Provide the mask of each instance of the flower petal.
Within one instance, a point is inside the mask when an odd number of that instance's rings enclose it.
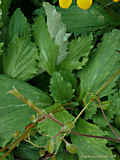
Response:
[[[91,6],[93,2],[93,0],[77,0],[77,3],[78,7],[84,10],[86,10],[91,7]]]
[[[72,3],[72,0],[59,0],[59,6],[62,8],[69,8]]]

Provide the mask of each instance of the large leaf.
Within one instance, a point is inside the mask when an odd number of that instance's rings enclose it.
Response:
[[[83,65],[84,66],[88,60],[88,56],[90,52],[90,51],[92,48],[92,39],[93,41],[92,35],[88,35],[90,36],[82,36],[77,39],[73,40],[72,41],[69,45],[69,52],[64,61],[61,63],[60,68],[72,71],[72,70],[77,69],[81,69]],[[81,61],[79,60],[82,59]]]
[[[16,130],[20,131],[21,133],[23,132],[25,128],[24,127],[30,123],[30,119],[33,114],[35,114],[34,111],[25,104],[12,95],[8,94],[8,91],[12,89],[12,87],[16,87],[24,96],[32,101],[39,107],[45,107],[51,104],[51,99],[44,93],[42,91],[31,86],[22,81],[17,80],[8,78],[7,76],[0,75],[0,90],[1,88],[0,97],[0,138],[0,146],[2,146],[6,144],[12,137]]]
[[[26,16],[25,18],[21,10],[19,8],[17,9],[16,10],[12,16],[10,22],[8,29],[8,38],[9,42],[16,34],[18,37],[22,37],[22,38],[24,37],[26,39],[30,39],[30,27],[28,23],[27,22]]]
[[[35,22],[33,26],[33,33],[35,40],[36,43],[39,48],[40,52],[39,62],[40,66],[43,70],[45,70],[50,74],[52,74],[56,69],[56,61],[58,54],[59,53],[58,48],[54,42],[51,38],[49,33],[48,30],[47,25],[46,25],[44,17],[40,16],[35,19]]]
[[[71,85],[70,81],[65,80],[61,73],[59,72],[54,72],[51,79],[50,83],[50,87],[51,95],[54,99],[55,101],[60,103],[64,103],[71,100],[73,96],[74,90],[72,88],[72,83]]]
[[[68,31],[71,32],[80,33],[84,33],[99,30],[97,29],[102,29],[109,26],[114,26],[119,24],[120,23],[119,19],[120,19],[119,15],[113,13],[113,11],[111,15],[111,9],[109,12],[102,7],[104,6],[99,5],[94,3],[94,5],[92,5],[92,7],[87,10],[83,10],[79,8],[75,5],[74,5],[70,8],[66,10],[67,9],[58,9],[60,12],[62,16],[63,24],[64,22],[67,26]]]
[[[109,80],[114,73],[118,71],[120,67],[119,68],[120,54],[116,51],[120,49],[120,31],[118,30],[112,30],[114,31],[104,34],[104,35],[101,43],[99,44],[97,49],[87,66],[80,72],[79,76],[81,81],[80,86],[80,99],[83,98],[91,97],[91,95],[95,95],[97,91],[99,94],[99,96],[102,97],[108,95],[114,91],[114,90],[111,89],[115,86],[115,80],[119,77],[117,76],[110,81],[110,83],[100,91],[98,92],[98,90],[102,87],[105,82]],[[86,102],[86,100],[84,98],[85,104]]]
[[[66,33],[66,26],[67,25],[63,24],[60,13],[57,12],[55,6],[53,6],[48,3],[44,3],[44,6],[43,4],[46,13],[47,15],[47,20],[48,30],[50,34],[51,38],[55,40],[55,44],[59,46],[59,54],[57,58],[57,64],[58,64],[63,61],[68,53],[67,52],[67,40],[70,35],[71,34]]]
[[[91,160],[99,160],[103,159],[108,160],[114,160],[114,158],[110,149],[106,147],[107,141],[107,140],[91,138],[87,137],[72,135],[71,134],[72,143],[78,146],[78,152],[79,160],[84,160],[85,158]],[[99,129],[96,125],[91,124],[82,119],[79,119],[76,125],[75,131],[79,132],[83,134],[86,134],[100,136],[104,135],[103,131]]]
[[[20,38],[16,35],[14,37],[9,44],[9,45],[6,52],[8,52],[3,55],[3,67],[4,73],[5,73],[14,78],[20,79],[22,80],[26,80],[30,79],[36,75],[37,74],[38,74],[37,62],[38,56],[38,52],[36,47],[33,43],[26,39]]]

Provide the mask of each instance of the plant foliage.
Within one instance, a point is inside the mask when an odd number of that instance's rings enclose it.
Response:
[[[44,0],[38,1],[39,0],[24,1],[4,0],[0,6],[0,71],[0,149],[0,160],[15,160],[16,158],[22,160],[64,160],[68,159],[73,160],[82,160],[86,159],[91,160],[98,160],[102,159],[111,160],[118,160],[120,156],[120,91],[120,21],[119,10],[116,3],[111,3],[110,7],[106,7],[109,1],[95,0],[93,6],[87,10],[82,10],[77,7],[74,1],[72,6],[68,9],[62,9],[58,7],[57,0],[54,0],[49,3]]]

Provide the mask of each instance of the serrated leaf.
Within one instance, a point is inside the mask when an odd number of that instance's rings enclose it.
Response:
[[[13,139],[13,134],[17,131],[19,131],[21,133],[25,130],[25,126],[26,126],[30,123],[30,119],[33,114],[35,114],[35,112],[25,104],[12,95],[8,94],[8,91],[12,89],[13,86],[17,88],[24,96],[33,102],[39,107],[44,107],[49,105],[52,103],[51,100],[45,93],[38,89],[33,87],[22,81],[17,80],[8,78],[7,76],[1,75],[0,76],[0,86],[1,90],[0,95],[0,135],[0,146],[4,146],[12,137]],[[17,125],[18,124],[20,125]]]
[[[112,155],[112,151],[106,146],[107,140],[100,139],[96,138],[97,139],[84,136],[81,136],[71,135],[72,143],[78,146],[78,152],[79,160],[82,160],[86,158],[90,160],[93,160],[93,156],[94,158],[94,160],[98,160],[104,159],[109,160],[114,160],[114,156]],[[76,125],[75,131],[76,131],[82,134],[83,134],[87,133],[85,134],[100,136],[104,135],[103,131],[99,129],[96,125],[91,124],[86,121],[82,119],[79,119]]]
[[[18,37],[28,39],[30,40],[30,27],[28,23],[27,24],[27,20],[26,18],[23,14],[20,8],[17,8],[13,14],[10,21],[8,29],[8,41],[12,40],[13,37],[17,35]]]
[[[67,25],[67,28],[69,32],[72,32],[80,34],[81,33],[87,33],[89,32],[98,30],[106,28],[112,26],[118,25],[119,23],[119,19],[120,19],[119,15],[115,14],[112,10],[109,11],[107,10],[102,6],[96,3],[94,3],[91,8],[90,8],[87,10],[83,10],[79,8],[75,5],[66,10],[67,9],[58,9],[62,16],[63,23]],[[112,15],[111,13],[112,11]]]
[[[48,31],[47,25],[46,25],[44,17],[40,16],[41,17],[37,17],[34,24],[33,25],[33,32],[34,38],[36,43],[39,48],[40,52],[39,60],[39,64],[42,69],[47,71],[50,75],[51,74],[56,70],[56,60],[59,53],[58,51],[58,47],[55,44],[53,40],[52,40]]]
[[[20,38],[17,36],[15,36],[11,41],[8,47],[6,52],[3,56],[3,68],[4,72],[13,78],[21,79],[22,80],[26,80],[30,79],[36,75],[37,73],[38,75],[38,69],[37,65],[38,53],[37,49],[34,43],[33,43],[28,40],[21,38]]]
[[[64,103],[71,100],[73,97],[74,90],[72,88],[72,84],[69,82],[65,80],[64,79],[61,74],[62,73],[56,72],[54,72],[51,79],[50,83],[50,87],[51,95],[54,99],[55,101],[60,103]]]
[[[113,30],[112,32],[106,33],[104,35],[101,43],[99,44],[97,49],[87,66],[79,73],[80,81],[81,79],[80,88],[81,92],[80,95],[80,99],[84,98],[84,102],[87,103],[87,99],[88,99],[94,95],[95,95],[97,91],[100,97],[102,97],[108,95],[110,95],[114,90],[111,89],[115,86],[115,81],[118,77],[119,76],[114,77],[110,83],[104,87],[101,91],[98,92],[98,91],[103,85],[106,82],[110,79],[113,74],[119,70],[120,53],[119,55],[116,51],[120,49],[120,43],[119,45],[120,37],[120,31],[118,30]]]
[[[57,64],[59,64],[64,60],[68,53],[67,50],[67,44],[68,44],[67,42],[68,38],[71,34],[70,33],[66,33],[66,26],[67,25],[63,24],[60,13],[57,12],[55,6],[53,6],[48,3],[44,2],[43,5],[44,8],[47,15],[47,20],[48,30],[52,39],[54,39],[55,43],[55,44],[59,46],[59,54],[57,58]]]
[[[71,71],[75,69],[80,69],[85,65],[88,60],[88,56],[90,52],[90,51],[92,48],[92,42],[93,38],[92,35],[88,35],[90,36],[82,36],[77,39],[73,40],[72,41],[69,45],[69,52],[64,61],[61,63],[60,68],[65,69]],[[82,61],[79,60],[82,59]]]

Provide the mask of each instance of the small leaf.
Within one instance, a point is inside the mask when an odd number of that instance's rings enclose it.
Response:
[[[65,123],[64,128],[64,132],[68,132],[72,130],[74,128],[74,124],[71,120],[70,122]]]
[[[72,84],[72,88],[76,89],[77,85],[77,81],[74,74],[71,72],[67,70],[61,70],[59,71],[64,80],[70,82]]]
[[[66,144],[66,148],[69,152],[73,154],[77,153],[78,149],[76,145],[72,144],[71,144],[67,142]]]
[[[89,37],[88,35],[79,37],[80,38],[71,41],[69,45],[69,50],[68,54],[64,60],[60,65],[60,68],[70,71],[77,69],[77,70],[82,69],[82,67],[86,64],[88,60],[88,56],[93,46],[92,45],[93,36],[90,33]],[[79,60],[82,59],[81,61]]]
[[[64,79],[61,74],[62,73],[56,72],[54,72],[51,79],[50,83],[50,87],[51,95],[54,99],[56,102],[63,103],[70,101],[73,97],[74,89],[72,89],[72,84],[69,82],[65,80]]]

